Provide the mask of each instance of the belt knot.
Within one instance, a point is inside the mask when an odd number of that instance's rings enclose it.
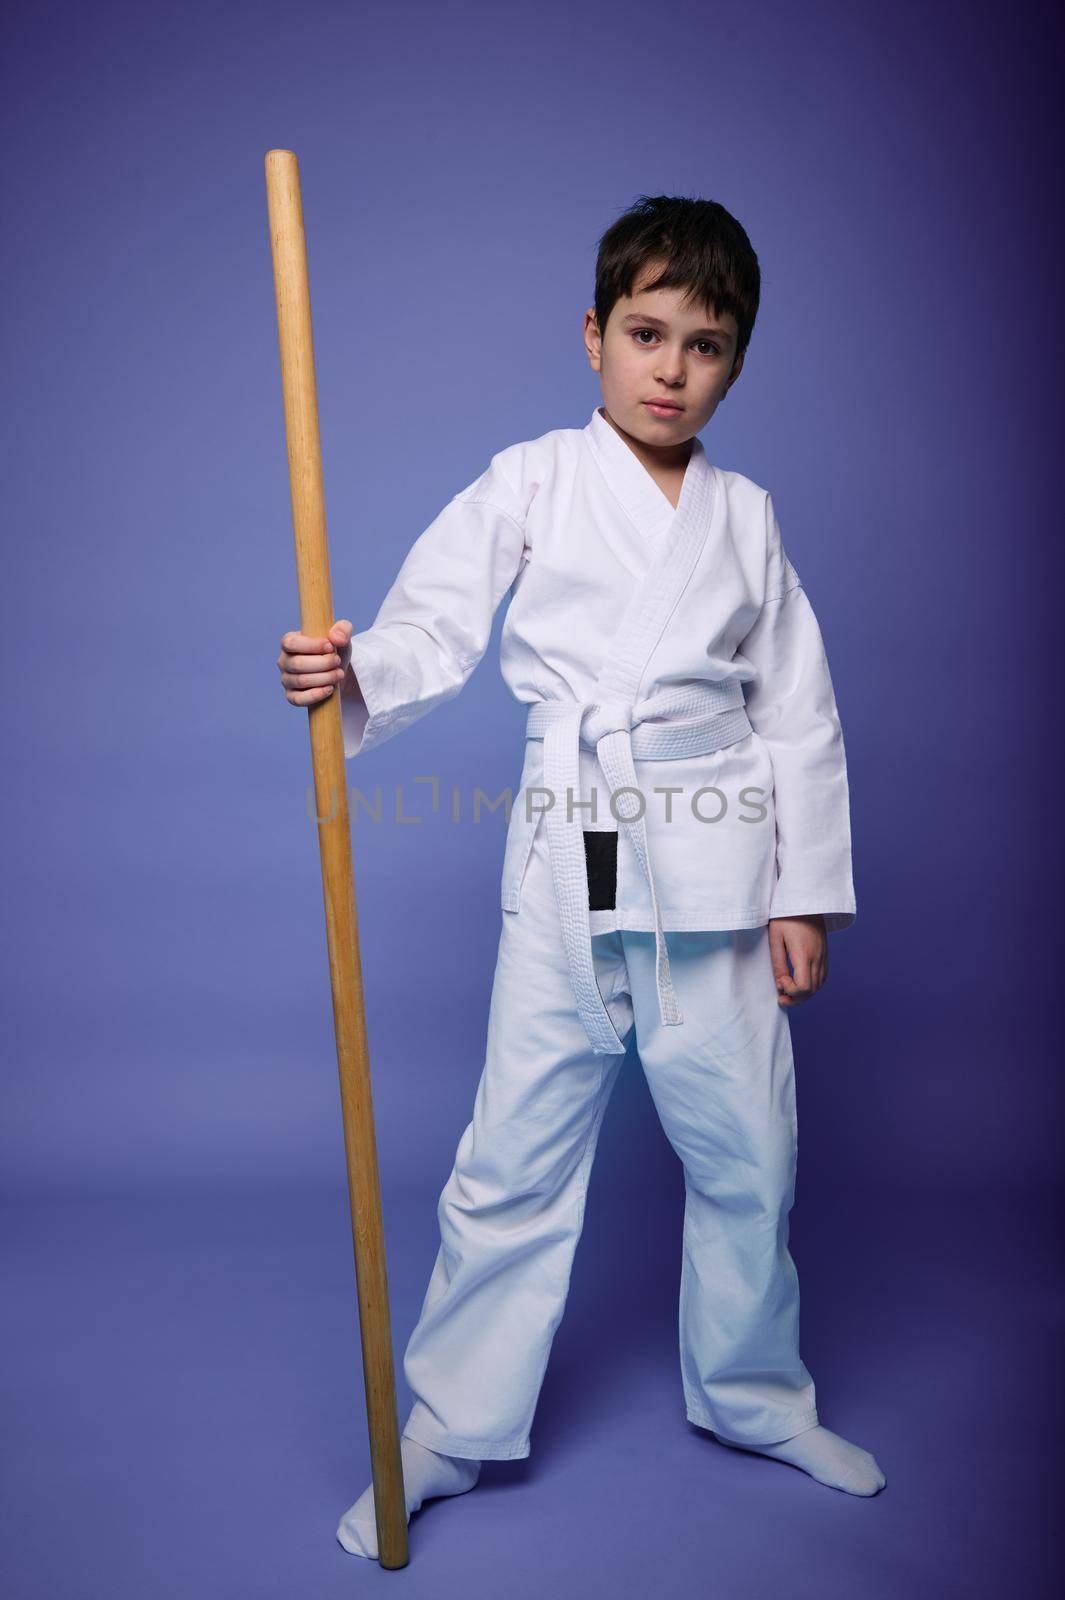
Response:
[[[589,705],[581,720],[582,735],[594,748],[600,739],[613,732],[631,732],[635,722],[635,706],[632,702],[611,701]]]

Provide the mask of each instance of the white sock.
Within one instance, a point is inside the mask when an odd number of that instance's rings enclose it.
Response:
[[[481,1461],[440,1454],[403,1435],[400,1442],[407,1520],[428,1499],[465,1493],[476,1485],[480,1471]],[[347,1552],[376,1560],[379,1554],[376,1527],[373,1483],[342,1517],[335,1536]]]
[[[852,1494],[863,1496],[875,1495],[886,1483],[886,1477],[871,1453],[849,1442],[825,1427],[817,1425],[786,1440],[766,1445],[751,1445],[727,1439],[715,1432],[715,1438],[729,1447],[767,1455],[798,1467],[820,1482]]]

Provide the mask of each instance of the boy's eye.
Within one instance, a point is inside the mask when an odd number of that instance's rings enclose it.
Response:
[[[633,330],[633,338],[644,347],[648,347],[648,342],[641,337],[646,333],[652,340],[658,336],[653,329],[644,328]],[[700,339],[693,341],[696,346],[706,347],[699,352],[707,355],[719,353],[718,348],[712,341],[705,339]]]

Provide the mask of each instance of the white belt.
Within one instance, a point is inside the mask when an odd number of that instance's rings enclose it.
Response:
[[[526,737],[544,740],[543,785],[553,797],[545,814],[552,873],[578,1013],[596,1053],[620,1053],[625,1048],[608,1015],[596,980],[591,943],[589,897],[582,828],[571,820],[573,802],[580,799],[579,746],[594,750],[613,795],[619,790],[638,788],[634,761],[642,759],[667,760],[713,752],[745,737],[753,730],[745,711],[742,683],[734,681],[665,689],[637,703],[543,701],[533,703],[528,711]],[[613,812],[628,829],[649,890],[655,917],[656,981],[662,1024],[672,1025],[684,1022],[672,983],[657,894],[649,858],[642,795],[632,795],[632,816],[624,795],[613,801]]]

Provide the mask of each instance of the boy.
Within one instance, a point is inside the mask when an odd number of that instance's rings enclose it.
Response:
[[[813,1381],[798,1352],[798,1279],[787,1244],[796,1168],[796,1105],[788,1010],[817,991],[828,976],[827,933],[854,921],[848,788],[842,735],[818,623],[784,548],[770,495],[747,478],[711,465],[697,436],[740,374],[759,303],[760,267],[743,227],[715,201],[643,196],[603,234],[583,340],[603,398],[585,429],[558,429],[501,451],[416,540],[369,630],[335,622],[326,641],[286,633],[278,663],[288,700],[309,705],[340,688],[346,756],[362,755],[459,691],[484,653],[501,596],[512,593],[501,636],[501,670],[517,700],[529,703],[521,787],[512,807],[504,858],[501,927],[482,1080],[438,1208],[442,1241],[403,1367],[415,1400],[401,1439],[409,1515],[426,1499],[472,1489],[482,1460],[523,1457],[554,1333],[562,1316],[601,1119],[632,1030],[656,1109],[686,1171],[679,1342],[687,1417],[725,1444],[780,1458],[836,1489],[872,1496],[886,1481],[873,1456],[819,1424]],[[342,1518],[336,1537],[349,1552],[377,1556],[372,1485]]]

